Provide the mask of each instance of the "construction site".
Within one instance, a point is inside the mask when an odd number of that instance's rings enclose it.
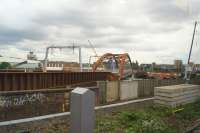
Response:
[[[77,5],[77,3],[60,3],[56,6],[57,3],[46,4],[38,7],[41,3],[34,4],[23,12],[18,13],[19,16],[30,15],[26,19],[19,21],[12,32],[8,30],[13,29],[0,23],[0,44],[2,44],[0,51],[0,133],[200,133],[200,91],[199,34],[200,22],[196,20],[191,22],[187,20],[180,22],[186,18],[192,19],[196,15],[198,11],[196,6],[191,6],[189,1],[179,1],[171,2],[166,5],[157,1],[152,9],[148,6],[153,3],[143,2],[130,2],[122,0],[121,2],[112,2],[108,4],[100,3],[96,5],[89,4],[85,8],[81,8],[84,4],[78,1],[78,7],[72,9],[73,5]],[[72,39],[87,40],[86,43],[73,43],[78,41],[72,41],[72,43],[65,43],[66,36]],[[137,19],[130,14],[130,9],[136,9],[132,12],[138,15]],[[8,21],[14,21],[17,15]],[[195,15],[189,13],[194,10]],[[22,7],[15,3],[17,8]],[[28,20],[32,22],[26,25]],[[19,36],[25,36],[22,40]],[[63,23],[59,25],[60,21],[64,21]],[[60,8],[65,8],[59,12]],[[26,27],[31,27],[28,31]],[[88,40],[91,37],[93,41]],[[7,18],[2,17],[7,21]],[[97,9],[100,7],[104,9]],[[14,35],[15,32],[19,34]]]
[[[83,63],[82,60],[81,46],[76,45],[68,46],[47,46],[44,60],[38,60],[32,51],[27,56],[27,60],[17,63],[12,62],[7,68],[1,69],[0,76],[0,125],[1,131],[9,133],[17,132],[24,133],[49,132],[48,129],[52,126],[59,126],[54,130],[60,130],[64,124],[64,130],[59,132],[68,132],[70,125],[69,115],[71,98],[70,98],[72,91],[78,87],[86,88],[92,91],[95,97],[94,101],[98,118],[95,119],[103,118],[102,113],[109,114],[114,112],[127,110],[131,109],[151,107],[155,104],[169,106],[175,109],[188,103],[192,103],[198,99],[200,92],[200,82],[198,72],[197,65],[187,64],[192,67],[192,71],[187,71],[181,60],[175,60],[173,65],[158,64],[152,63],[151,65],[143,64],[139,65],[138,62],[132,62],[128,53],[116,54],[110,53],[106,53],[100,56],[97,53],[94,46],[89,42],[90,46],[93,50],[95,55],[90,57],[88,63]],[[79,62],[49,61],[48,56],[51,49],[67,49],[78,50],[78,55]],[[96,132],[108,132],[101,126],[102,130]],[[90,61],[93,56],[96,60],[94,62]],[[100,126],[97,120],[97,126]],[[121,133],[125,131],[117,131]]]

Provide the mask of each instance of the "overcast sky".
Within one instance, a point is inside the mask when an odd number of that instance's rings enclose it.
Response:
[[[182,59],[185,63],[187,58],[192,36],[194,21],[199,19],[200,11],[200,0],[1,0],[0,9],[0,55],[7,56],[26,58],[26,54],[31,50],[35,52],[40,59],[44,58],[45,47],[52,45],[71,45],[71,43],[88,46],[87,40],[90,40],[96,48],[97,53],[101,55],[106,52],[117,53],[129,52],[133,61],[138,60],[139,63],[149,63],[153,62],[164,63],[172,63],[174,59]],[[77,51],[67,50],[55,50],[50,53],[50,59],[53,60],[78,61],[78,56]],[[195,40],[194,51],[191,59],[196,62],[200,62],[200,48],[199,33],[200,25],[198,26]],[[88,62],[88,57],[94,55],[94,53],[91,48],[87,49],[83,49],[83,57],[85,62]]]

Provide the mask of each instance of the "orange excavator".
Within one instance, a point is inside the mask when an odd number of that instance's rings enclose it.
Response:
[[[107,69],[106,72],[109,68],[109,72],[110,71],[116,75],[117,75],[119,80],[124,79],[128,78],[126,77],[131,77],[133,74],[133,70],[132,63],[130,57],[128,53],[121,54],[117,54],[107,53],[105,54],[100,57],[99,58],[93,65],[92,68],[93,72],[99,71],[98,70],[98,68],[105,69]],[[128,69],[130,70],[125,70]]]

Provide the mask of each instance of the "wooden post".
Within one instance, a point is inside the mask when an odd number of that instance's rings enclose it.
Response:
[[[83,88],[76,88],[71,92],[70,109],[71,114],[70,117],[70,133],[93,133],[95,122],[94,120],[95,116],[94,108],[95,104],[95,96],[93,91]]]

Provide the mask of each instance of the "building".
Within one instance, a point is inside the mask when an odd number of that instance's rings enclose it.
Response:
[[[29,71],[40,70],[41,70],[41,65],[40,61],[31,60],[28,60],[21,62],[13,66],[14,69],[19,69],[27,71],[31,72]]]
[[[176,72],[176,68],[175,65],[171,64],[156,64],[154,68],[153,69],[154,71],[159,72]]]
[[[61,70],[68,71],[80,71],[80,64],[75,62],[71,62],[57,61],[48,61],[46,70],[49,71],[63,71]]]
[[[37,56],[33,53],[35,52],[30,51],[28,55],[27,56],[27,60],[37,60]]]
[[[30,60],[23,59],[19,58],[11,57],[5,57],[1,56],[0,59],[0,63],[5,62],[9,63],[11,66],[12,71],[14,69],[28,71],[26,70],[30,71],[33,71],[37,69],[37,70],[40,69],[41,65],[40,61]]]
[[[177,72],[179,73],[183,71],[183,64],[182,60],[174,60],[174,64]]]
[[[196,72],[200,72],[200,64],[194,64],[193,67],[193,71]]]

